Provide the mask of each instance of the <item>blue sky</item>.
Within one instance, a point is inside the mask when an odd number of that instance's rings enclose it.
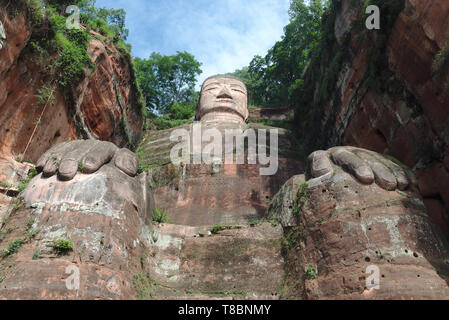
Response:
[[[128,40],[133,46],[132,54],[145,59],[153,52],[158,52],[165,55],[171,55],[179,51],[186,51],[194,55],[196,59],[202,63],[203,74],[199,77],[199,85],[207,77],[215,74],[230,72],[249,64],[254,55],[258,54],[264,56],[269,48],[273,46],[275,42],[281,39],[284,27],[288,22],[288,14],[289,0],[139,0],[97,0],[96,7],[123,8],[127,13],[126,25],[130,32]]]

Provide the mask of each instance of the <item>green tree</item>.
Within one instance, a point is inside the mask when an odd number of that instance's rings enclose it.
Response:
[[[176,55],[164,56],[158,53],[152,53],[148,59],[144,59],[136,58],[134,61],[138,80],[147,104],[147,109],[152,112],[157,112],[161,114],[168,114],[172,112],[179,115],[190,114],[187,110],[196,104],[198,97],[194,90],[198,75],[202,74],[201,65],[190,53],[178,51]]]
[[[84,19],[88,21],[94,22],[97,26],[101,26],[105,24],[109,27],[108,31],[120,36],[124,40],[126,40],[129,34],[129,30],[125,27],[126,13],[124,9],[120,9],[96,8],[95,6],[96,0],[84,0],[80,7],[80,11],[84,14]]]
[[[270,49],[265,57],[255,56],[247,68],[244,68],[233,73],[244,81],[248,88],[249,103],[264,106],[282,106],[289,104],[290,98],[294,92],[300,88],[302,84],[302,75],[320,38],[321,22],[321,18],[329,4],[329,0],[291,0],[289,11],[289,23],[284,29],[284,34],[281,40],[275,43],[275,45]]]
[[[59,14],[64,15],[67,13],[65,11],[68,6],[74,5],[79,7],[83,24],[89,24],[100,31],[104,32],[107,27],[107,35],[113,38],[118,35],[124,40],[128,38],[129,31],[125,26],[126,13],[124,9],[120,9],[96,8],[96,0],[45,0],[43,1],[46,5],[57,9]]]
[[[169,112],[168,117],[172,119],[190,119],[194,116],[199,98],[199,91],[194,91],[189,89],[186,93],[186,97],[185,101],[181,104],[175,103],[171,106]]]
[[[316,0],[311,0],[308,4],[303,0],[292,0],[289,11],[290,23],[284,28],[284,35],[281,41],[277,42],[272,49],[270,49],[265,59],[267,64],[265,78],[268,88],[271,93],[270,99],[276,103],[286,103],[292,92],[292,86],[298,86],[297,80],[301,79],[304,70],[311,57],[311,53],[316,46],[320,37],[321,23],[321,18],[324,13],[324,4],[328,1]]]
[[[56,9],[58,9],[60,14],[63,14],[66,7],[72,5],[78,6],[78,7],[82,5],[87,0],[45,0],[43,1],[46,5],[51,6]]]
[[[245,67],[234,72],[230,74],[235,76],[244,82],[247,88],[248,102],[249,106],[254,105],[261,106],[266,105],[266,99],[267,101],[266,93],[267,95],[265,84],[263,79],[264,69],[259,72],[254,71],[254,64],[265,59],[259,56],[256,56],[251,63],[252,63],[249,67]]]

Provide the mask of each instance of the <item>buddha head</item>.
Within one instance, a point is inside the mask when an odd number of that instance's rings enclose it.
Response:
[[[195,119],[208,122],[209,121],[233,121],[243,123],[245,123],[248,117],[247,100],[247,90],[245,84],[240,80],[234,77],[225,75],[217,75],[212,77],[207,78],[204,82],[201,89],[199,105],[198,105]]]

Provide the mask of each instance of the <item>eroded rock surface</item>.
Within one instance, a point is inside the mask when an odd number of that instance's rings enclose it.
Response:
[[[97,154],[97,159],[102,165],[92,174],[77,173],[70,181],[62,181],[54,171],[53,175],[41,173],[33,179],[23,193],[24,207],[14,211],[7,221],[8,225],[26,226],[27,230],[17,239],[23,239],[23,244],[16,254],[4,257],[0,269],[6,278],[0,285],[0,297],[10,299],[127,299],[136,298],[132,282],[132,274],[141,271],[140,255],[152,241],[151,215],[154,204],[151,193],[147,188],[149,184],[145,173],[136,177],[127,174],[112,162],[103,164],[104,159],[113,157],[105,149],[103,154]],[[65,282],[73,271],[65,273],[69,266],[78,268],[80,275],[80,290],[69,290]],[[65,255],[58,254],[53,245],[59,239],[65,239],[70,241],[74,248]],[[86,147],[94,143],[98,152],[108,142],[76,141],[67,143],[72,150],[82,145]],[[18,235],[15,231],[5,237],[4,242],[13,241]],[[115,159],[119,158],[121,150],[117,150]],[[10,264],[11,268],[4,270],[6,262]],[[125,161],[115,161],[122,165]],[[92,158],[87,155],[84,160]],[[49,158],[45,154],[42,159]],[[60,170],[64,169],[61,162]],[[84,154],[79,154],[80,159]]]
[[[23,194],[25,206],[13,212],[7,222],[6,229],[11,225],[28,226],[28,232],[35,229],[37,233],[25,241],[16,253],[3,257],[0,266],[1,276],[5,277],[0,288],[0,297],[10,299],[93,299],[120,299],[149,298],[166,299],[195,298],[279,299],[283,278],[283,258],[281,252],[282,229],[280,225],[259,221],[237,225],[237,219],[229,220],[230,225],[212,235],[213,225],[203,216],[199,227],[169,224],[162,224],[156,227],[151,226],[151,214],[154,208],[150,183],[145,173],[134,178],[135,155],[123,149],[109,155],[108,142],[74,141],[58,145],[48,151],[39,159],[37,169],[42,172],[31,181]],[[91,148],[105,152],[95,155],[94,163],[98,170],[89,174],[83,173],[81,167],[71,179],[60,177],[74,161],[81,164],[87,159],[93,160],[88,153]],[[80,290],[67,290],[66,283],[70,273],[66,274],[67,268],[75,266],[80,270]],[[54,240],[61,239],[70,239],[74,249],[66,255],[58,255],[53,246]],[[6,236],[2,243],[11,243],[23,230],[17,230]],[[151,282],[145,282],[147,271],[151,276]],[[133,174],[125,173],[130,166]]]
[[[294,115],[293,109],[288,108],[284,108],[278,107],[280,108],[261,108],[249,109],[248,121],[258,121],[262,120],[283,121],[287,121],[293,119]]]
[[[388,190],[375,183],[362,183],[349,168],[336,167],[328,173],[305,181],[304,176],[293,177],[275,197],[269,211],[270,216],[279,220],[284,225],[285,241],[287,286],[290,298],[319,299],[443,299],[449,297],[448,277],[449,265],[449,246],[441,230],[429,215],[421,197],[411,183],[405,190]],[[372,274],[366,268],[373,265],[380,270],[379,276],[380,284],[379,289],[367,288],[366,279]]]
[[[164,224],[157,227],[158,233],[157,242],[150,248],[148,263],[152,277],[158,284],[153,290],[154,298],[163,299],[279,299],[283,280],[283,272],[284,264],[281,250],[282,228],[278,226],[273,226],[269,223],[263,223],[252,227],[247,224],[239,225],[234,224],[233,229],[220,231],[216,234],[210,234],[211,227],[196,227],[168,224]]]
[[[449,172],[448,161],[449,95],[447,90],[448,78],[448,54],[449,2],[445,0],[416,1],[412,0],[399,0],[384,5],[381,9],[382,25],[380,30],[369,31],[358,27],[365,24],[363,13],[365,1],[335,1],[334,12],[328,16],[330,26],[327,30],[330,41],[323,50],[324,54],[308,67],[304,82],[310,85],[310,92],[300,94],[297,116],[299,125],[306,119],[314,119],[304,123],[304,130],[299,133],[311,142],[310,151],[340,145],[350,145],[392,155],[413,170],[417,176],[424,201],[433,217],[445,230],[449,230]],[[345,57],[339,60],[337,69],[334,68],[335,58],[340,52]],[[330,86],[325,80],[333,79]],[[328,50],[333,50],[333,54],[327,54]]]

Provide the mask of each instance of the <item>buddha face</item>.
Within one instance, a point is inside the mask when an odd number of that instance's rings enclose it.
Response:
[[[236,79],[223,76],[218,76],[207,79],[203,84],[201,90],[200,103],[197,112],[196,119],[204,121],[235,121],[244,122],[248,119],[247,98],[247,93],[246,86],[240,81]]]

